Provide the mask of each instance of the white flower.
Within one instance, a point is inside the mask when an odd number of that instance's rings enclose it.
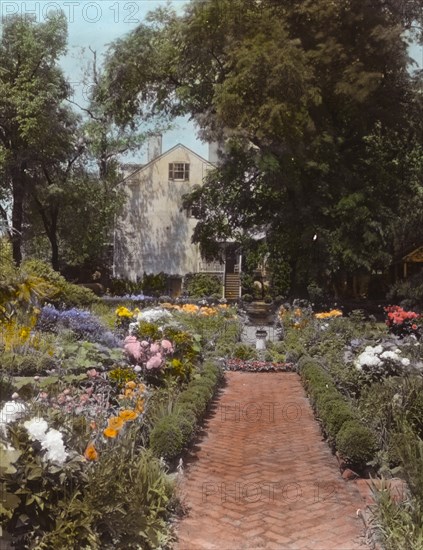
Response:
[[[139,325],[138,322],[133,322],[129,324],[129,328],[128,329],[130,334],[132,335],[137,329]]]
[[[36,440],[41,441],[45,438],[46,432],[48,429],[48,425],[46,421],[42,418],[34,418],[30,420],[25,422],[24,426],[27,430],[31,439],[32,440]]]
[[[390,351],[384,351],[380,356],[381,359],[389,360],[398,361],[399,359],[398,355],[394,352]]]
[[[134,367],[134,371],[137,372],[141,372],[142,368],[141,366],[137,365]]]
[[[378,357],[377,356],[365,351],[359,355],[356,362],[356,366],[361,366],[361,367],[365,365],[370,367],[371,366],[378,366],[382,364],[382,360]]]
[[[63,436],[61,432],[54,429],[50,429],[46,434],[44,438],[41,443],[43,449],[47,450],[45,457],[48,460],[62,464],[65,462],[68,453],[65,450],[63,442]]]
[[[409,366],[410,364],[410,360],[408,358],[404,358],[401,360],[401,364],[404,366]]]
[[[171,313],[163,308],[153,308],[151,309],[144,310],[138,314],[137,319],[138,321],[155,322],[160,319],[167,317],[171,317]]]
[[[22,403],[14,401],[7,401],[4,405],[0,412],[0,433],[1,431],[5,437],[7,433],[6,430],[6,426],[11,423],[15,421],[23,415],[26,411],[26,406]]]

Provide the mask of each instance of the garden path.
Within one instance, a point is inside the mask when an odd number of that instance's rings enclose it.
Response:
[[[179,491],[180,497],[188,512],[178,526],[178,541],[174,548],[178,550],[356,550],[365,548],[362,522],[356,511],[365,505],[354,482],[345,482],[340,475],[336,459],[322,438],[297,373],[253,373],[227,372],[226,383],[204,428],[204,436],[188,457]]]

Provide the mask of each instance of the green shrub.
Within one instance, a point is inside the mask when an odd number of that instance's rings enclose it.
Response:
[[[150,447],[155,456],[159,458],[162,457],[167,460],[172,460],[181,453],[184,445],[184,436],[181,428],[179,418],[175,415],[171,415],[163,417],[159,420],[153,429],[150,434]]]
[[[177,401],[178,405],[183,405],[188,408],[194,411],[197,417],[197,418],[201,418],[204,414],[207,407],[207,398],[197,392],[193,389],[188,389],[187,391],[183,392],[180,396]]]
[[[243,360],[252,360],[257,358],[257,354],[255,349],[251,346],[247,344],[242,343],[238,343],[233,347],[232,356],[235,358]]]
[[[193,273],[185,275],[184,283],[184,287],[190,297],[196,298],[207,297],[216,294],[221,295],[222,283],[218,276],[202,273]]]
[[[335,438],[337,434],[345,423],[349,421],[354,420],[356,416],[351,408],[344,400],[339,397],[335,397],[332,399],[326,400],[319,409],[319,413],[324,422],[325,430],[329,436]]]
[[[21,271],[33,276],[40,277],[50,284],[57,288],[57,293],[51,301],[56,304],[62,304],[68,307],[87,307],[95,303],[99,303],[100,299],[89,289],[68,282],[60,273],[56,271],[48,264],[39,260],[33,259],[25,261],[21,267]]]
[[[183,437],[183,444],[186,445],[190,440],[195,430],[196,425],[197,421],[196,417],[193,411],[181,407],[177,412],[177,421]]]
[[[351,420],[344,423],[336,437],[336,446],[341,455],[350,462],[358,467],[364,467],[374,456],[377,446],[375,434],[368,428],[360,423],[356,420]]]

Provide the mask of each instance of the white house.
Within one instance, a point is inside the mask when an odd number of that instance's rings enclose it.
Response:
[[[114,241],[114,276],[134,281],[142,277],[144,273],[151,274],[165,273],[172,276],[170,290],[175,296],[180,290],[183,276],[188,273],[203,272],[213,273],[222,277],[222,294],[236,298],[239,294],[239,259],[231,254],[224,264],[218,263],[208,264],[202,260],[198,245],[192,243],[191,239],[197,220],[186,210],[182,209],[182,197],[196,186],[201,185],[208,170],[213,169],[213,162],[207,160],[180,143],[162,154],[160,135],[149,141],[147,165],[126,167],[122,183],[126,196],[126,202],[121,216],[116,222]],[[210,146],[211,161],[216,161],[216,147]]]

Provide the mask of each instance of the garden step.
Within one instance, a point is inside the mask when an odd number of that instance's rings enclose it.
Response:
[[[230,273],[225,275],[225,298],[232,300],[235,300],[239,298],[240,278],[239,274],[234,274]]]
[[[319,426],[314,417],[297,373],[258,373],[226,372],[227,382],[205,426],[205,435],[188,457],[184,475],[179,488],[179,495],[188,512],[179,524],[176,550],[251,550],[262,549],[293,550],[363,550],[366,546],[364,539],[364,526],[358,510],[366,505],[354,481],[347,482],[342,479],[336,459],[322,438]]]

